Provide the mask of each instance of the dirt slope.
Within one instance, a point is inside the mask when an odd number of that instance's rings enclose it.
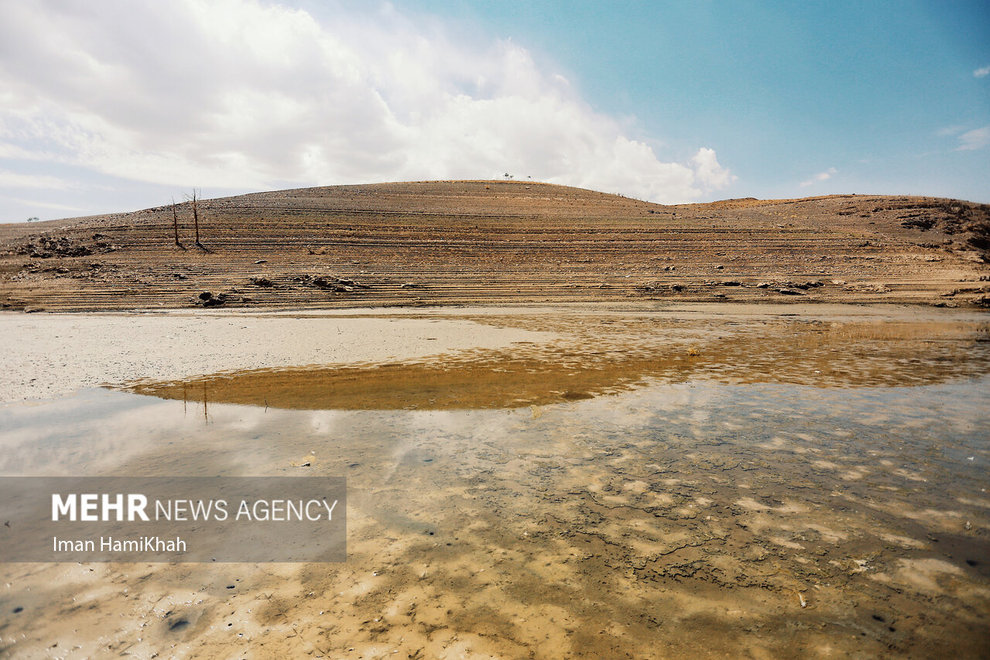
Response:
[[[171,206],[135,212],[30,224],[0,225],[0,306],[7,309],[87,310],[209,306],[337,307],[395,305],[664,300],[899,302],[958,306],[987,305],[990,292],[990,206],[951,200],[916,197],[838,196],[792,200],[730,200],[708,204],[664,206],[591,191],[547,184],[504,181],[459,181],[342,186],[261,193],[199,202],[201,248],[194,243],[192,207],[187,203],[177,207],[181,246],[175,246]]]

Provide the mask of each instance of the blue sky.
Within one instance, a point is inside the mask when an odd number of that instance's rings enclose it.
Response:
[[[973,72],[990,65],[990,2],[884,2],[880,1],[758,2],[439,2],[424,0],[414,3],[418,10],[444,13],[528,45],[573,77],[590,103],[607,114],[636,117],[636,130],[659,149],[681,158],[696,144],[710,145],[741,179],[733,189],[738,195],[789,196],[801,194],[800,183],[836,167],[828,183],[816,184],[814,192],[879,192],[953,195],[990,202],[990,152],[986,148],[960,151],[957,135],[990,125],[990,76],[979,78]]]
[[[835,193],[923,194],[990,202],[990,2],[550,2],[417,0],[390,3],[241,0],[0,1],[0,222],[131,210],[165,203],[197,187],[207,196],[289,187],[396,180],[515,177],[576,185],[662,202],[708,201],[730,197],[796,197]]]

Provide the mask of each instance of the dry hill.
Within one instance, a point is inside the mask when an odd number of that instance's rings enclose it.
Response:
[[[191,204],[177,206],[181,247],[174,243],[172,206],[104,216],[0,226],[0,306],[9,309],[88,310],[208,306],[245,307],[342,307],[394,305],[541,303],[642,300],[887,302],[987,306],[990,294],[990,206],[926,197],[835,196],[792,200],[730,200],[708,204],[665,206],[591,191],[546,184],[503,181],[462,181],[341,186],[260,193],[198,202],[201,246],[195,245]]]

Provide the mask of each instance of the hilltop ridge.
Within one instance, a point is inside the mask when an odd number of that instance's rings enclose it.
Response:
[[[320,187],[257,193],[198,202],[201,246],[194,244],[191,204],[177,204],[180,245],[175,244],[172,205],[132,212],[37,223],[0,225],[0,305],[6,309],[86,310],[196,307],[332,307],[641,301],[836,302],[889,302],[957,306],[987,306],[990,293],[990,205],[926,197],[845,195],[783,200],[733,199],[704,204],[661,205],[584,189],[521,181],[444,181]]]

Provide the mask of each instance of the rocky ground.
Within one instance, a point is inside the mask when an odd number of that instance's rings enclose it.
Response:
[[[0,225],[0,306],[5,309],[62,311],[207,307],[342,307],[586,302],[675,301],[914,303],[942,306],[990,306],[990,206],[936,198],[846,195],[794,200],[733,200],[704,204],[665,206],[591,191],[546,184],[509,181],[462,181],[326,187],[254,194],[198,202],[199,238],[196,242],[192,204],[167,206],[135,212],[46,222]]]

